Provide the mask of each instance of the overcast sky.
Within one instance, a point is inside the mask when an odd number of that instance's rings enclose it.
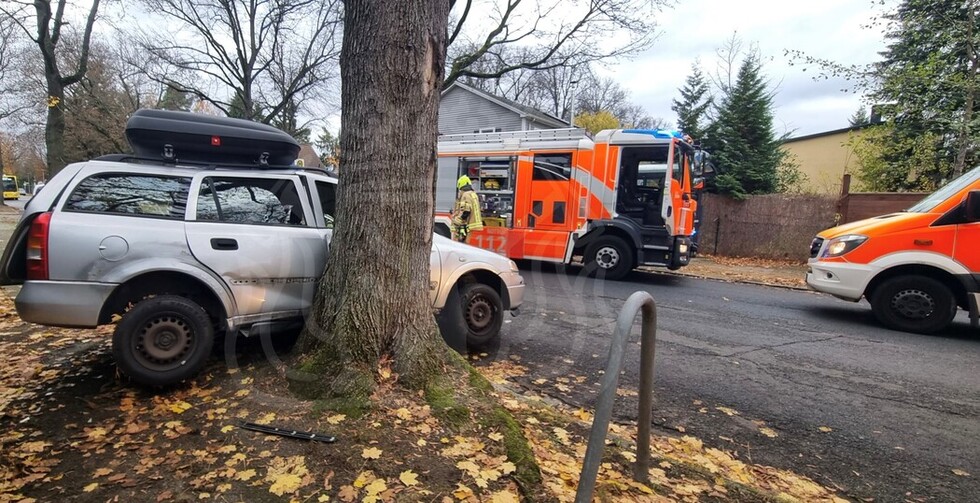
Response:
[[[872,0],[752,0],[746,3],[727,0],[682,0],[677,6],[664,11],[657,20],[663,33],[651,48],[635,60],[610,68],[610,75],[632,92],[633,100],[647,108],[651,115],[664,118],[673,123],[677,117],[669,107],[690,72],[692,62],[700,58],[703,71],[715,72],[718,59],[715,53],[735,32],[746,43],[757,43],[764,60],[764,71],[772,83],[778,86],[775,98],[775,126],[777,133],[798,136],[847,127],[849,117],[861,104],[859,95],[840,91],[851,86],[843,80],[813,81],[814,69],[804,71],[800,65],[792,66],[784,50],[800,50],[811,56],[847,63],[861,64],[876,61],[885,44],[880,29],[863,28],[872,16],[882,11],[872,8]]]

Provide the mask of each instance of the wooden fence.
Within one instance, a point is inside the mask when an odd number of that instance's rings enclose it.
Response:
[[[894,192],[890,193],[874,192],[850,192],[850,175],[846,174],[843,179],[841,196],[837,204],[837,211],[840,215],[840,223],[848,223],[875,216],[901,211],[906,209],[925,197],[929,193],[910,192],[902,193]]]
[[[840,224],[906,209],[925,197],[926,193],[849,193],[850,175],[844,175],[841,197],[818,195],[793,195],[779,194],[752,196],[740,201],[724,196],[706,193],[701,198],[702,211],[699,232],[699,250],[703,253],[728,256],[807,260],[810,241],[820,231]]]
[[[816,233],[835,224],[837,198],[830,196],[777,194],[753,196],[741,201],[713,194],[704,194],[700,200],[703,207],[699,232],[699,248],[701,252],[715,255],[803,260],[808,258],[809,245]]]

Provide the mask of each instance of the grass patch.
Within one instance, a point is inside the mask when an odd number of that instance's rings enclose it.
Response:
[[[435,416],[446,423],[456,428],[459,428],[470,422],[471,414],[469,408],[459,403],[455,396],[455,389],[443,379],[437,378],[432,381],[426,388],[424,394],[426,402],[430,405]]]

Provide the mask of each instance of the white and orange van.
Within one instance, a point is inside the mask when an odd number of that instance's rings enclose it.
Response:
[[[890,328],[909,332],[934,333],[950,326],[958,307],[969,310],[972,324],[977,328],[980,306],[980,167],[976,167],[906,210],[847,224],[822,231],[812,242],[806,280],[811,288],[852,302],[867,298],[877,319]]]

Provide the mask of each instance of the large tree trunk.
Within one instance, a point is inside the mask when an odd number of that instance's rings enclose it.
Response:
[[[312,313],[297,348],[306,355],[301,371],[290,374],[295,390],[305,393],[345,393],[390,361],[391,370],[398,374],[401,383],[414,387],[423,387],[439,369],[448,348],[438,336],[429,299],[429,266],[434,209],[433,188],[436,163],[437,114],[444,64],[449,1],[399,0],[345,0],[345,24],[341,59],[342,89],[341,157],[337,204],[337,220],[327,266]]]
[[[65,126],[64,107],[64,90],[60,83],[54,82],[48,84],[48,102],[47,117],[45,129],[45,139],[47,166],[46,176],[49,179],[66,166],[64,143]]]

